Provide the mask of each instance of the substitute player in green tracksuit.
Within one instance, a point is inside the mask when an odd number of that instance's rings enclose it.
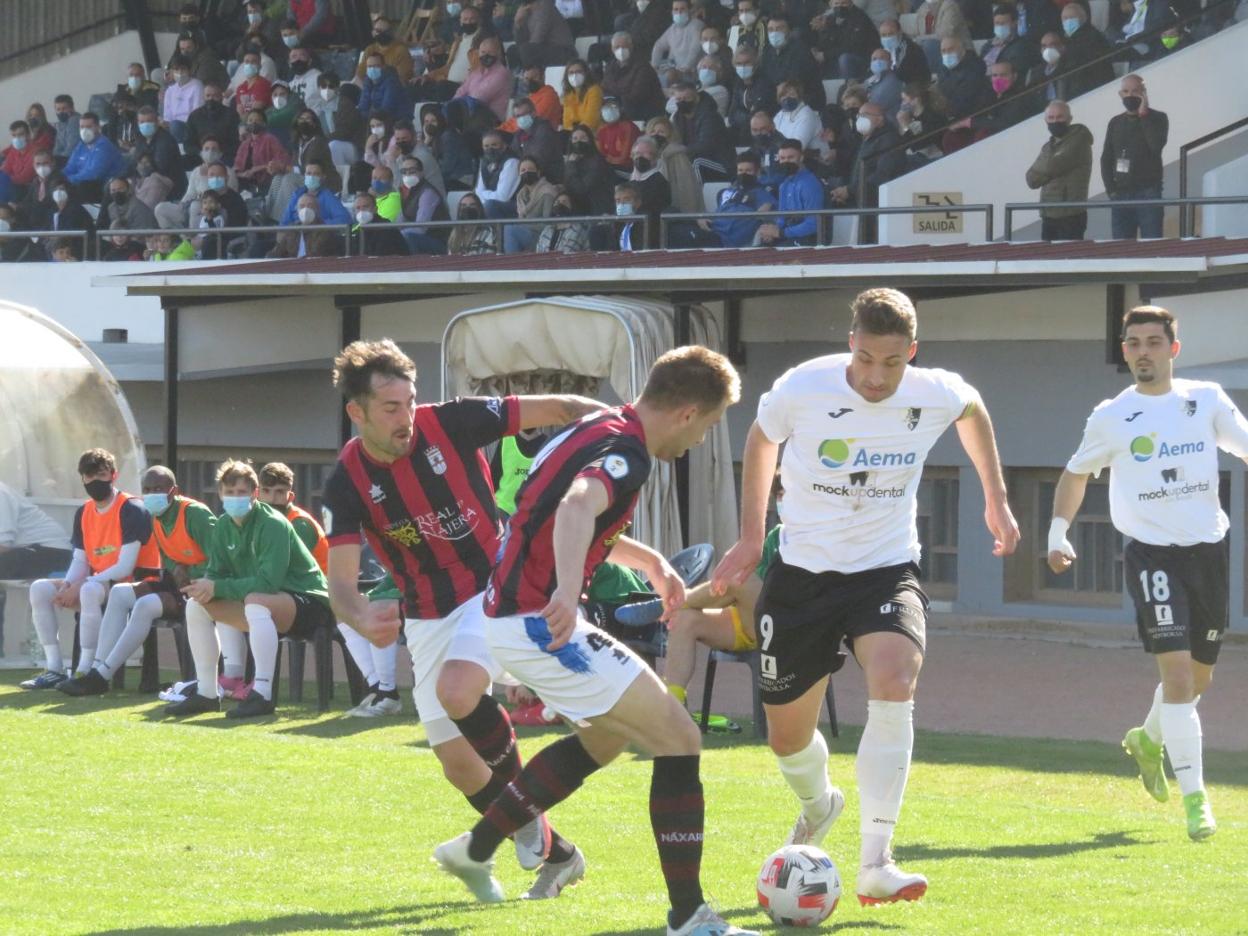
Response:
[[[283,635],[309,640],[319,627],[334,626],[325,576],[289,521],[279,511],[257,500],[258,480],[253,466],[244,462],[226,461],[217,472],[217,482],[225,514],[214,529],[205,576],[182,589],[189,599],[186,607],[187,632],[199,681],[196,695],[166,708],[167,714],[179,716],[219,710],[219,700],[213,692],[220,649],[215,626],[217,621],[248,633],[255,664],[254,687],[244,701],[227,715],[237,719],[273,713],[272,685],[279,639]]]

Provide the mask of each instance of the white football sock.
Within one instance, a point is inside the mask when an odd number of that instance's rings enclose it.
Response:
[[[185,610],[185,618],[188,643],[194,660],[198,683],[197,694],[206,698],[215,699],[219,698],[217,683],[217,670],[220,653],[216,623],[202,606],[193,599],[188,601]]]
[[[148,594],[137,599],[131,611],[125,629],[117,639],[104,662],[97,661],[96,668],[107,678],[117,671],[140,648],[150,632],[153,624],[163,613],[163,601],[159,594]]]
[[[900,811],[909,770],[913,745],[913,701],[903,702],[869,700],[867,721],[861,737],[856,763],[856,773],[859,787],[862,842],[861,861],[863,868],[882,864],[887,858],[889,845]]]
[[[269,609],[261,604],[245,604],[244,611],[249,627],[249,641],[255,664],[254,690],[268,700],[272,700],[272,686],[279,641],[279,635]]]
[[[34,626],[45,655],[45,663],[47,671],[64,673],[64,663],[58,636],[58,626],[56,610],[52,603],[57,589],[52,580],[40,579],[32,583],[29,590],[29,596]]]
[[[225,624],[217,623],[217,633],[223,658],[222,675],[228,678],[241,679],[245,677],[248,650],[247,637],[243,631]]]
[[[1173,771],[1182,793],[1186,795],[1203,789],[1202,729],[1195,702],[1187,703],[1162,703],[1160,718],[1165,748],[1169,755]]]
[[[378,685],[381,691],[393,691],[396,687],[397,641],[384,648],[379,648],[369,643],[369,646]]]
[[[110,590],[101,624],[97,650],[97,658],[93,667],[108,679],[114,670],[105,662],[126,627],[129,615],[137,600],[133,583],[117,583]]]
[[[79,633],[80,655],[78,663],[77,674],[84,674],[90,670],[94,661],[99,638],[103,608],[108,593],[104,585],[91,581],[85,581],[81,587],[79,594]]]
[[[813,738],[806,748],[794,754],[776,757],[782,775],[801,803],[803,813],[811,822],[817,822],[826,816],[831,794],[831,786],[828,774],[828,748],[822,733],[816,728]]]
[[[1152,705],[1143,724],[1143,729],[1148,738],[1158,746],[1162,745],[1161,707],[1163,703],[1163,687],[1160,682],[1155,689]]]
[[[372,643],[347,624],[340,622],[337,626],[344,639],[345,644],[355,664],[360,671],[367,686],[374,686],[378,680],[372,652]]]

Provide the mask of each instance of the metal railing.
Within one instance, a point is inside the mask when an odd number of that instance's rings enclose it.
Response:
[[[1190,206],[1248,204],[1248,195],[1212,197],[1104,200],[1088,201],[1029,202],[1007,203],[1004,207],[1004,239],[1010,242],[1013,238],[1013,216],[1015,212],[1041,212],[1052,209],[1110,210],[1120,208],[1170,207],[1177,206],[1185,209]]]

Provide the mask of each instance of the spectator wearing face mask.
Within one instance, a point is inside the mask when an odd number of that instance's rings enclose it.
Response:
[[[363,82],[366,72],[368,57],[375,54],[381,58],[384,65],[393,69],[401,82],[407,83],[412,77],[414,69],[412,58],[407,45],[396,37],[392,20],[385,15],[376,17],[372,25],[372,41],[363,51],[356,69],[356,82]]]
[[[697,62],[701,54],[701,35],[705,24],[692,16],[690,0],[673,0],[671,7],[671,24],[655,43],[651,51],[650,63],[659,75],[661,83],[666,86],[675,80],[695,80]]]
[[[564,130],[569,131],[578,124],[583,124],[595,130],[601,123],[601,114],[603,98],[603,89],[590,73],[587,63],[579,58],[568,62],[565,72],[562,102],[562,126]]]
[[[54,232],[83,230],[94,233],[95,229],[94,221],[78,199],[74,197],[70,183],[61,176],[52,183],[50,211],[46,216],[44,225],[40,229]]]
[[[180,198],[186,187],[186,178],[182,166],[182,155],[177,141],[170,131],[161,126],[154,109],[147,107],[139,109],[138,118],[139,138],[131,152],[131,159],[136,161],[146,155],[150,155],[156,170],[163,175],[173,180],[172,197]]]
[[[437,36],[428,36],[423,43],[423,60],[426,70],[421,74],[413,77],[409,83],[413,89],[413,95],[417,100],[443,102],[450,100],[458,86],[458,82],[452,81],[449,76],[451,63],[447,43]]]
[[[648,215],[642,208],[642,194],[636,183],[630,181],[618,184],[614,189],[615,213],[623,223],[618,234],[618,249],[627,252],[659,246],[659,235],[647,232],[647,228],[653,229],[655,224],[652,220],[647,226],[641,223],[642,217]],[[657,212],[649,216],[657,219]]]
[[[194,214],[197,220],[192,226],[206,233],[190,238],[198,259],[210,260],[225,259],[228,244],[234,235],[211,236],[210,232],[229,227],[241,227],[247,224],[246,208],[238,194],[226,189],[221,192],[206,191],[195,205]]]
[[[1085,125],[1072,123],[1070,106],[1063,100],[1049,102],[1044,115],[1050,136],[1026,173],[1025,180],[1030,189],[1040,189],[1040,202],[1075,202],[1088,200],[1092,158],[1093,135]],[[1041,211],[1041,239],[1045,241],[1064,240],[1080,240],[1084,238],[1087,222],[1087,210],[1068,208],[1048,208]]]
[[[143,64],[136,62],[131,62],[128,67],[125,81],[117,85],[115,94],[123,92],[133,95],[138,104],[156,107],[159,103],[161,88],[156,82],[151,81]]]
[[[904,85],[913,82],[929,83],[931,68],[923,51],[912,39],[904,34],[896,18],[886,18],[879,26],[880,45],[890,56],[890,69]]]
[[[80,143],[80,115],[75,111],[72,97],[66,94],[56,95],[54,102],[54,109],[56,120],[53,154],[59,160],[67,160]]]
[[[134,188],[136,197],[154,210],[160,204],[168,200],[173,188],[173,181],[167,177],[157,172],[150,154],[137,160],[135,166],[137,178]]]
[[[663,112],[665,97],[657,74],[644,55],[637,52],[634,37],[626,31],[618,31],[611,39],[612,57],[605,66],[602,87],[603,98],[615,98],[623,118],[628,121],[649,119]]]
[[[375,52],[366,57],[366,67],[359,105],[360,114],[369,114],[378,111],[388,114],[391,118],[397,120],[410,116],[412,109],[410,99],[395,70],[385,64],[382,56]]]
[[[44,107],[38,103],[33,103],[27,110],[25,119],[31,133],[31,147],[33,152],[44,150],[51,152],[54,148],[56,140],[55,130],[49,125]]]
[[[245,54],[243,62],[239,70],[242,80],[237,84],[233,99],[235,108],[240,118],[245,118],[250,111],[255,110],[267,111],[271,104],[272,83],[259,74],[260,60],[259,53],[253,51]]]
[[[296,223],[302,200],[307,195],[317,202],[317,216],[319,221],[330,224],[344,224],[350,222],[350,215],[343,206],[336,190],[327,183],[327,171],[324,165],[315,161],[308,161],[303,168],[302,184],[294,190],[279,223],[287,225]]]
[[[865,83],[869,101],[880,106],[890,121],[895,121],[900,105],[903,84],[897,75],[891,70],[891,59],[887,51],[881,48],[873,51],[870,63],[871,75]]]
[[[803,166],[801,143],[795,140],[784,140],[779,147],[778,166],[785,179],[779,184],[777,210],[794,213],[774,222],[763,222],[756,234],[756,243],[765,246],[806,246],[815,244],[818,231],[818,221],[816,216],[796,213],[805,210],[824,208],[824,191],[816,176]]]
[[[733,86],[727,119],[734,143],[739,147],[750,144],[750,122],[753,115],[760,110],[770,111],[777,99],[776,88],[760,75],[757,63],[758,55],[754,48],[742,43],[734,55],[734,69],[737,79]]]
[[[534,246],[534,251],[538,253],[580,253],[590,249],[590,224],[583,222],[561,222],[559,219],[584,215],[588,213],[578,196],[566,191],[557,196],[551,209],[550,215],[552,222],[543,227]]]
[[[750,144],[753,152],[758,155],[760,162],[760,182],[774,193],[778,190],[778,186],[785,176],[779,169],[779,146],[785,138],[776,131],[774,121],[767,111],[759,110],[750,118]]]
[[[378,216],[389,221],[396,221],[403,210],[403,199],[406,195],[406,187],[401,190],[396,184],[395,175],[386,165],[373,168],[369,183],[368,192],[373,196]],[[420,163],[416,157],[405,157],[402,162],[403,167]],[[403,168],[404,176],[413,170]],[[423,166],[415,173],[422,174]]]
[[[205,205],[210,197],[220,210],[213,218],[213,222],[216,226],[243,227],[249,223],[246,204],[237,191],[229,186],[227,173],[228,169],[223,163],[215,163],[208,167],[207,185],[198,200],[189,204],[187,227],[195,228],[202,227],[202,219]]]
[[[271,88],[270,107],[266,109],[266,120],[270,131],[289,149],[293,149],[293,125],[296,116],[303,107],[303,102],[290,93],[288,86],[283,81],[274,81]]]
[[[108,182],[108,199],[101,204],[100,213],[96,221],[98,229],[111,229],[116,223],[127,229],[150,229],[156,227],[157,222],[152,209],[134,196],[130,182],[126,177],[118,176]]]
[[[229,74],[218,58],[194,34],[183,32],[177,38],[176,50],[166,66],[166,91],[173,80],[172,76],[175,57],[185,61],[189,70],[189,75],[204,85],[211,83],[225,86],[229,80]]]
[[[1023,84],[1008,61],[999,61],[989,67],[989,79],[994,95],[995,107],[970,121],[970,125],[978,137],[997,133],[1019,123],[1041,110],[1040,96],[1025,93]]]
[[[731,99],[731,95],[721,72],[721,59],[716,55],[704,55],[698,62],[698,90],[713,101],[721,121],[726,118]]]
[[[393,220],[404,225],[450,220],[450,215],[444,196],[426,179],[424,162],[415,156],[404,157],[401,167],[400,214]],[[446,252],[448,232],[447,228],[408,227],[404,226],[400,232],[409,252],[415,254],[442,254]]]
[[[1061,14],[1061,26],[1066,38],[1066,56],[1068,69],[1072,72],[1069,92],[1072,97],[1112,82],[1115,77],[1112,61],[1106,58],[1112,50],[1110,43],[1089,21],[1089,14],[1079,2],[1072,2],[1063,6]],[[1081,67],[1093,62],[1099,63],[1086,68]]]
[[[672,208],[672,188],[659,168],[658,147],[653,137],[643,136],[634,143],[633,158],[634,169],[629,179],[632,191],[640,195],[640,202],[634,201],[634,212],[645,214],[649,219],[648,247],[656,248],[661,246],[658,220],[661,213]],[[621,204],[617,186],[617,212]]]
[[[688,149],[684,143],[679,130],[666,116],[652,119],[646,126],[644,135],[652,140],[657,152],[656,161],[661,175],[669,187],[668,201],[674,209],[682,213],[700,212],[704,210],[702,187],[694,170]]]
[[[379,213],[374,197],[370,192],[356,194],[353,204],[353,216],[355,223],[351,230],[349,251],[352,256],[405,256],[410,254],[407,244],[393,223]]]
[[[247,114],[240,135],[240,144],[234,162],[235,174],[242,187],[261,193],[268,192],[273,177],[289,171],[291,164],[290,154],[273,134],[268,132],[263,109],[256,109]]]
[[[501,133],[491,130],[482,137],[482,155],[475,192],[487,218],[515,217],[514,198],[519,182],[519,159],[508,154]]]
[[[640,61],[649,61],[654,44],[671,24],[670,7],[661,0],[633,0],[627,6],[626,11],[615,18],[613,26],[616,33],[624,32],[630,35],[632,57]]]
[[[1112,201],[1162,198],[1163,167],[1162,153],[1168,140],[1168,116],[1151,108],[1145,83],[1139,75],[1131,74],[1123,78],[1118,93],[1125,111],[1111,118],[1106,130],[1100,161],[1101,174],[1107,195]],[[1163,236],[1163,207],[1124,207],[1111,209],[1112,234],[1115,239],[1158,238]]]
[[[734,150],[728,130],[712,98],[704,92],[699,92],[691,82],[679,82],[673,85],[673,99],[676,103],[675,113],[671,119],[676,135],[685,147],[699,182],[726,181],[729,177],[728,170],[734,163]]]
[[[329,257],[343,256],[343,241],[337,232],[327,228],[282,232],[278,234],[275,246],[267,255],[274,258]],[[298,196],[294,209],[294,214],[290,221],[283,220],[283,224],[308,226],[325,224],[326,220],[321,212],[324,202],[308,191]],[[352,222],[351,216],[336,198],[338,212],[336,218],[328,221],[335,224]]]
[[[311,109],[304,107],[298,113],[294,121],[292,133],[293,154],[295,158],[295,165],[301,169],[311,163],[316,163],[324,167],[324,185],[332,192],[341,192],[343,180],[334,164],[328,141],[316,115]]]
[[[462,133],[457,129],[448,126],[438,109],[430,107],[422,115],[423,137],[426,147],[436,160],[447,191],[465,191],[472,189],[476,174],[476,162]]]
[[[938,90],[926,84],[912,83],[903,88],[902,102],[898,115],[898,125],[902,139],[915,145],[907,147],[907,159],[910,166],[917,167],[940,157],[944,154],[940,147],[940,136],[928,136],[929,132],[944,127],[949,121],[944,109],[944,102]]]
[[[24,196],[17,207],[23,229],[44,230],[48,229],[50,216],[54,209],[52,195],[54,183],[64,179],[55,171],[55,160],[49,148],[35,153],[32,161],[34,176]]]
[[[358,111],[359,87],[353,84],[342,85],[336,75],[324,72],[318,79],[318,91],[323,103],[323,123],[329,135],[329,144],[334,163],[340,165],[350,165],[360,159],[368,132],[368,123]]]
[[[609,214],[615,209],[611,195],[614,184],[619,178],[611,166],[598,150],[592,132],[585,125],[579,125],[571,131],[568,152],[564,164],[563,183],[565,191],[579,200],[582,206],[588,206],[588,213],[599,215]]]
[[[881,109],[875,104],[867,103],[860,109],[856,122],[856,129],[862,138],[847,186],[833,190],[832,195],[837,204],[864,207],[878,206],[879,187],[906,172],[906,159],[898,130],[885,118]],[[859,221],[863,242],[875,243],[877,225],[875,216],[862,216]]]
[[[795,139],[801,142],[804,151],[814,151],[820,149],[819,133],[821,129],[820,116],[802,100],[800,84],[794,81],[785,81],[777,88],[777,99],[779,106],[774,118],[774,132],[782,139]]]
[[[319,92],[321,70],[315,66],[312,51],[302,47],[297,47],[289,52],[288,65],[287,86],[292,96],[303,106],[313,110],[323,122],[323,115],[327,110],[325,102]]]
[[[982,62],[970,48],[957,38],[946,38],[941,40],[941,65],[939,71],[938,89],[948,106],[947,113],[951,119],[960,120],[989,105],[995,96]]]
[[[472,68],[455,94],[455,100],[464,102],[470,114],[480,107],[488,108],[498,122],[505,118],[512,81],[511,73],[502,61],[502,45],[495,37],[483,39],[478,50],[476,66]]]
[[[868,64],[872,51],[880,46],[880,38],[875,25],[865,13],[848,0],[832,0],[829,12],[813,18],[810,25],[817,38],[818,57],[822,64],[822,75],[830,78],[863,79],[868,73]]]
[[[735,11],[728,34],[728,43],[734,53],[744,47],[752,48],[756,53],[760,53],[767,46],[767,20],[760,12],[761,0],[737,0]]]
[[[0,162],[0,173],[7,175],[14,185],[22,187],[23,192],[36,178],[34,161],[38,151],[34,147],[29,126],[25,120],[16,120],[9,125],[10,143],[3,151],[3,162]]]
[[[186,136],[183,144],[189,154],[198,153],[203,147],[203,141],[209,137],[215,138],[222,147],[223,159],[232,163],[239,147],[238,118],[235,112],[224,104],[224,89],[215,85],[205,85],[204,90],[204,100],[202,105],[190,113],[186,122]]]
[[[720,192],[717,198],[716,212],[725,217],[715,219],[706,225],[719,240],[720,244],[727,247],[743,247],[753,245],[758,230],[764,222],[761,218],[732,218],[734,214],[774,210],[778,200],[760,182],[761,167],[758,155],[750,150],[737,156],[736,175],[733,185]]]
[[[494,228],[487,224],[474,224],[454,227],[448,239],[447,253],[451,255],[475,255],[492,254],[496,252]],[[462,198],[457,208],[457,221],[479,221],[485,217],[483,203],[475,193],[469,193]]]
[[[731,74],[733,51],[726,42],[724,35],[724,30],[707,22],[701,34],[701,55],[698,61],[698,68],[702,68],[702,60],[708,56],[713,57],[716,61],[715,70],[722,75]],[[704,9],[723,9],[717,3]]]
[[[261,0],[248,0],[243,11],[243,23],[241,40],[236,49],[235,58],[241,60],[242,50],[249,48],[261,48],[270,58],[280,54],[281,44],[278,23],[266,15],[266,4]]]
[[[523,66],[537,65],[543,67],[563,64],[576,56],[572,32],[567,22],[552,0],[521,0],[513,20],[514,52]]]
[[[101,200],[104,184],[108,179],[121,173],[125,167],[125,159],[116,146],[100,133],[99,119],[91,112],[81,115],[79,129],[80,141],[71,154],[64,170],[65,177],[74,187],[80,200],[95,201]]]
[[[121,91],[114,94],[110,106],[112,116],[101,132],[129,159],[131,153],[140,138],[138,127],[137,114],[139,106],[134,96],[128,91]]]
[[[450,47],[443,77],[457,88],[467,77],[470,70],[479,64],[477,57],[479,46],[485,39],[496,36],[496,31],[488,20],[483,24],[481,11],[472,5],[462,6],[457,2],[448,4],[448,11],[453,8],[457,11],[443,22],[447,32],[442,38]],[[501,44],[497,54],[501,55]]]
[[[796,80],[802,84],[804,101],[814,110],[821,110],[826,102],[819,67],[805,43],[792,32],[788,18],[779,14],[770,16],[767,23],[768,43],[762,54],[759,64],[759,72],[767,82],[777,87],[785,80]]]
[[[596,135],[597,148],[608,164],[617,169],[631,172],[633,144],[642,133],[633,122],[623,118],[619,101],[613,97],[605,97],[601,114],[602,120]]]
[[[155,211],[156,223],[163,228],[176,228],[196,225],[198,220],[195,211],[202,195],[208,191],[218,191],[226,189],[237,191],[238,181],[232,168],[225,163],[222,144],[214,137],[208,136],[201,141],[199,155],[201,164],[187,173],[187,188],[179,202],[169,202],[157,205]],[[216,176],[213,172],[214,166],[219,168],[220,185],[212,181]]]
[[[563,146],[556,129],[536,115],[531,101],[526,98],[515,101],[513,108],[517,129],[511,140],[510,152],[517,157],[535,159],[545,177],[557,180],[561,177]]]
[[[1041,101],[1070,100],[1074,76],[1068,76],[1068,60],[1065,54],[1065,43],[1060,33],[1050,32],[1042,36],[1040,49],[1041,63],[1033,66],[1027,77],[1028,88],[1035,88],[1048,82],[1041,90],[1033,92]]]
[[[1017,12],[1012,4],[1003,4],[995,7],[993,11],[993,38],[983,50],[982,57],[986,65],[990,66],[1000,61],[1010,62],[1018,76],[1025,76],[1036,63],[1037,53],[1034,44],[1019,35]]]
[[[559,190],[545,176],[537,159],[526,157],[519,162],[519,184],[516,194],[516,217],[523,219],[537,219],[549,217]],[[503,230],[504,250],[507,254],[531,251],[541,230],[538,226],[510,225]]]
[[[537,66],[524,68],[522,75],[522,85],[534,107],[534,114],[556,128],[563,125],[563,105],[558,91],[545,83],[545,69]],[[499,125],[498,129],[507,134],[514,134],[518,129],[514,115]]]
[[[163,95],[161,117],[178,143],[184,142],[186,135],[186,123],[191,113],[204,103],[205,85],[192,75],[189,61],[180,56],[176,56],[170,61],[171,81]]]
[[[371,152],[366,154],[366,161],[371,165],[386,165],[398,176],[400,171],[402,160],[408,156],[414,156],[420,159],[424,167],[424,178],[441,193],[445,194],[446,188],[439,164],[429,149],[418,140],[415,127],[411,121],[404,119],[395,124],[390,143],[383,153],[379,163],[370,158]]]

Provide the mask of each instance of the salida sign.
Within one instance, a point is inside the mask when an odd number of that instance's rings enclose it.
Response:
[[[913,215],[913,229],[915,234],[961,234],[963,230],[963,212],[925,212]],[[916,207],[933,207],[959,205],[963,205],[963,196],[961,192],[918,192],[913,194],[912,205]]]

